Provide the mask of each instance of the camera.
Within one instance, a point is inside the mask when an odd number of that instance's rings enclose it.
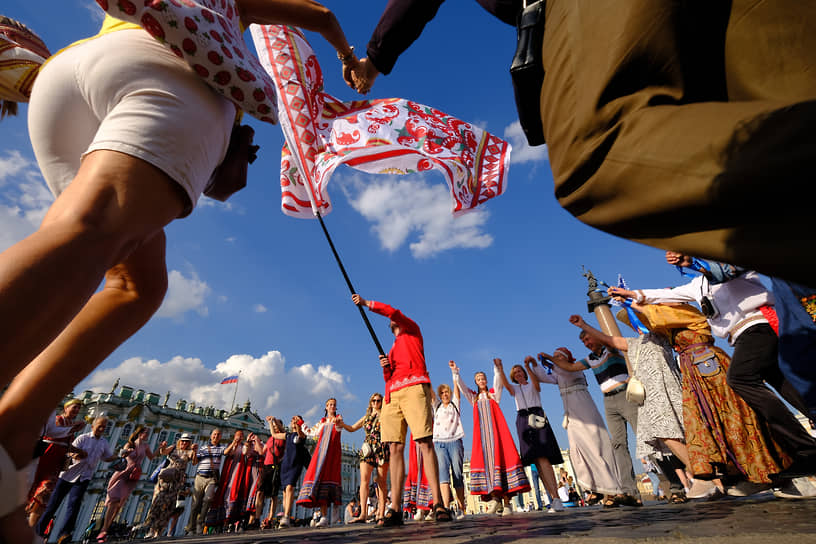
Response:
[[[702,296],[700,303],[701,310],[704,316],[710,319],[716,317],[719,313],[716,307],[711,299],[707,296]]]

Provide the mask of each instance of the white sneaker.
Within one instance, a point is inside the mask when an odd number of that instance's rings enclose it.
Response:
[[[548,513],[553,513],[563,511],[564,507],[561,500],[556,498],[552,500],[547,510]]]
[[[735,485],[727,488],[726,492],[728,496],[737,497],[745,497],[766,491],[771,489],[771,484],[761,483],[754,483],[744,480],[739,482]]]
[[[290,522],[289,517],[285,516],[281,518],[281,519],[278,526],[282,528],[283,527],[288,527],[290,526]]]
[[[487,514],[493,514],[497,511],[499,506],[499,502],[498,501],[494,499],[494,500],[490,501],[486,511]]]
[[[457,520],[461,520],[467,517],[467,514],[461,510],[456,513],[455,518]]]
[[[502,516],[508,516],[513,514],[514,513],[512,505],[505,505],[502,514]]]
[[[774,490],[774,494],[777,498],[792,499],[809,499],[816,498],[816,486],[812,483],[808,477],[799,477],[787,481],[780,489]]]
[[[327,527],[330,525],[328,516],[323,516],[325,517],[321,517],[319,521],[315,524],[315,527]]]
[[[433,521],[434,519],[434,513],[432,510],[428,510],[424,517],[424,521]]]
[[[414,522],[415,521],[420,521],[424,519],[424,514],[422,510],[418,509],[417,509],[413,517]]]
[[[703,499],[708,498],[718,493],[719,491],[718,487],[711,481],[701,480],[697,479],[693,484],[685,496],[690,499]]]

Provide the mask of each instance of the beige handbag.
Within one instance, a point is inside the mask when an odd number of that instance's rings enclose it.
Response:
[[[634,403],[639,406],[642,406],[645,400],[646,393],[643,383],[635,376],[640,355],[641,349],[638,350],[633,366],[633,374],[629,379],[625,394],[627,401]]]

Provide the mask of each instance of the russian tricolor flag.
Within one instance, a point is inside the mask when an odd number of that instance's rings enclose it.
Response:
[[[228,384],[237,383],[238,379],[238,375],[233,375],[235,376],[230,376],[223,379],[220,383],[221,384]]]

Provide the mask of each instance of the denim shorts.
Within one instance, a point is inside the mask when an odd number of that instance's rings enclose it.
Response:
[[[446,483],[450,484],[452,478],[453,482],[452,487],[456,489],[464,488],[463,471],[464,448],[462,439],[457,439],[452,441],[434,442],[434,446],[438,461],[439,469],[439,479],[440,483]]]

